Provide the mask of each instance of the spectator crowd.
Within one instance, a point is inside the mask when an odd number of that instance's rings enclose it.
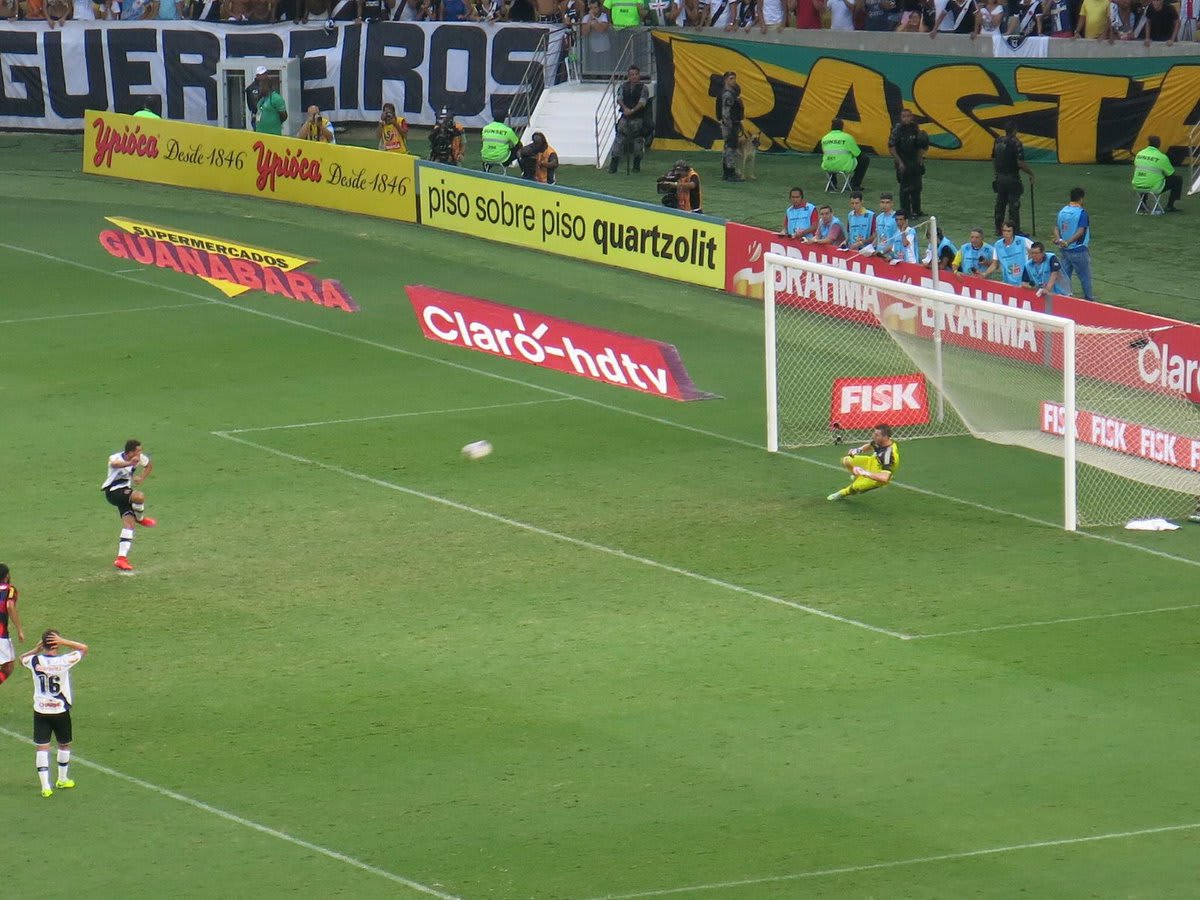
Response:
[[[311,20],[327,24],[371,21],[512,22],[563,23],[577,28],[594,52],[604,52],[612,28],[638,26],[777,31],[785,28],[917,32],[936,38],[939,33],[994,34],[1124,41],[1161,42],[1170,45],[1179,40],[1195,40],[1200,0],[985,0],[0,0],[0,20],[46,20],[53,28],[68,20],[170,21],[184,19],[241,24],[307,23]]]

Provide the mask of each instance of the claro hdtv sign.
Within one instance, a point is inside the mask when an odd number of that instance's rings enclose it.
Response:
[[[421,223],[432,227],[581,260],[595,262],[718,289],[725,284],[725,227],[721,221],[694,214],[679,213],[663,208],[604,199],[563,188],[467,172],[423,162],[419,167]]]
[[[711,399],[716,396],[698,390],[693,383],[676,348],[670,344],[581,324],[520,308],[422,286],[410,286],[406,289],[423,333],[427,339],[646,393],[681,401]]]

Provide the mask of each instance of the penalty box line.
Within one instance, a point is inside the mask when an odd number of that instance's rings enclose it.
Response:
[[[1062,839],[1048,840],[876,863],[830,868],[780,875],[616,894],[608,894],[590,900],[629,900],[722,890],[869,872],[941,862],[957,861],[1023,851],[1061,847],[1163,834],[1192,831],[1200,828],[1200,823],[1186,823]]]
[[[593,406],[735,445],[762,451],[764,446],[755,442],[575,394],[499,373],[297,320],[256,308],[238,305],[168,285],[154,285],[128,275],[26,247],[0,242],[0,247],[138,284],[142,287],[166,291],[218,306],[409,357],[564,398],[575,399]],[[1041,526],[1061,530],[1061,524],[1044,519],[935,491],[900,481],[894,485],[898,489]],[[1200,567],[1200,560],[1192,559],[1098,533],[1080,530],[1072,533],[1076,536],[1194,567]],[[778,455],[802,461],[828,470],[841,472],[841,466],[782,449]],[[1006,625],[1005,629],[1052,625],[1058,622],[1033,622]],[[1130,611],[1132,615],[1153,614],[1165,610]],[[951,632],[927,637],[951,637]],[[1087,616],[1073,621],[1088,621]]]
[[[383,869],[332,849],[318,845],[277,829],[267,826],[183,794],[90,760],[73,753],[71,764],[84,767],[241,826],[344,864],[423,894],[446,900],[462,900],[457,896]],[[15,740],[28,743],[30,739],[28,735],[0,726],[0,733]]]
[[[825,619],[901,640],[909,640],[911,636],[760,591],[627,551],[548,529],[450,499],[324,462],[284,451],[240,437],[230,432],[213,431],[214,436],[296,462],[472,515],[560,542],[618,558],[760,600],[783,606]]]
[[[290,430],[403,418],[447,415],[550,404],[575,401],[574,397],[558,397],[544,399],[464,407],[405,412],[318,421],[221,430],[220,434],[229,435],[281,430]]]

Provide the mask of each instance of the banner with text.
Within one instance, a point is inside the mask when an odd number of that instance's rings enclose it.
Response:
[[[437,110],[447,106],[466,127],[482,127],[512,104],[543,39],[549,34],[544,83],[551,84],[559,62],[562,26],[506,24],[483,28],[471,23],[411,22],[337,23],[337,27],[305,26],[238,26],[186,20],[174,22],[88,22],[51,31],[44,23],[4,23],[0,31],[0,127],[60,131],[83,129],[85,110],[102,109],[131,114],[145,105],[169,119],[216,125],[218,121],[218,63],[245,58],[300,58],[302,105],[315,105],[335,121],[378,121],[383,104],[390,101],[411,124],[432,125]]]
[[[1200,439],[1173,433],[1091,411],[1078,410],[1075,415],[1077,440],[1083,443],[1175,468],[1200,471]],[[1063,436],[1066,432],[1066,415],[1062,405],[1054,402],[1043,401],[1041,405],[1041,432]]]
[[[719,289],[725,282],[725,224],[720,220],[649,205],[618,201],[578,191],[471,172],[456,168],[423,162],[419,164],[421,223],[429,226],[494,241]]]
[[[1039,343],[1039,330],[1002,313],[1007,306],[1067,317],[1082,325],[1133,332],[1126,352],[1098,357],[1086,355],[1078,360],[1079,374],[1154,392],[1184,392],[1194,403],[1200,403],[1200,326],[1083,299],[1056,295],[1046,299],[1030,289],[992,280],[939,272],[940,289],[997,305],[995,315],[965,311],[942,317],[939,323],[946,342],[1041,364],[1048,349]],[[932,275],[928,267],[861,256],[855,253],[806,244],[766,230],[731,222],[726,225],[726,292],[760,301],[765,293],[763,255],[768,252],[799,259],[805,259],[888,280],[933,288]],[[878,290],[850,283],[792,273],[786,281],[776,280],[775,289],[782,303],[789,292],[817,300],[824,314],[876,326],[888,301]],[[936,319],[931,305],[923,304],[917,327],[929,332]]]
[[[404,154],[385,152],[135,116],[89,112],[84,136],[83,169],[85,173],[266,198],[410,222],[416,222],[415,157]]]
[[[693,383],[676,348],[670,344],[581,324],[529,310],[422,286],[410,286],[406,289],[422,331],[427,339],[658,396],[682,401],[712,399],[715,395],[699,391]]]
[[[813,152],[834,117],[841,117],[862,148],[886,157],[888,134],[902,107],[912,110],[931,141],[931,159],[991,160],[994,139],[1007,119],[1015,119],[1029,158],[1074,163],[1128,159],[1154,135],[1161,136],[1164,151],[1188,149],[1190,124],[1200,96],[1200,61],[1195,56],[1059,60],[981,59],[913,54],[875,53],[749,41],[657,31],[654,42],[657,64],[657,141],[712,149],[721,142],[717,111],[723,72],[737,73],[749,131],[762,133],[761,147]]]

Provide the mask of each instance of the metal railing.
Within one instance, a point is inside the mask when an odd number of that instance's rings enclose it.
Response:
[[[539,41],[510,102],[507,117],[511,127],[521,128],[527,125],[547,85],[555,83],[559,65],[570,46],[571,30],[565,27],[545,31]]]

